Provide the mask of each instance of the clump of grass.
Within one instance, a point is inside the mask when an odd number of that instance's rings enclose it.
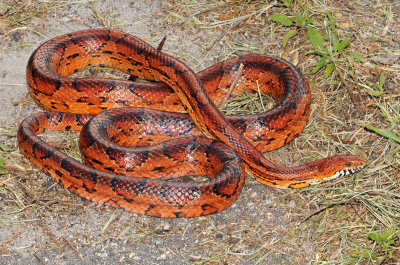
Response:
[[[0,13],[0,20],[6,29],[13,29],[25,27],[29,26],[31,19],[37,17],[41,17],[45,15],[49,12],[60,10],[67,5],[76,4],[81,2],[79,1],[72,1],[68,2],[59,0],[56,1],[22,0],[20,1],[4,1],[0,3],[0,10],[2,10]]]
[[[227,115],[246,115],[264,112],[269,109],[272,108],[276,101],[271,97],[267,95],[259,93],[254,93],[246,92],[240,95],[234,95],[234,97],[230,97],[226,104],[221,110]]]
[[[118,20],[114,17],[118,14],[114,12],[110,12],[110,10],[102,10],[104,9],[98,7],[98,5],[95,0],[90,0],[90,6],[93,14],[93,18],[97,20],[97,21],[102,27],[110,29],[115,28],[118,26],[122,25],[127,19]]]

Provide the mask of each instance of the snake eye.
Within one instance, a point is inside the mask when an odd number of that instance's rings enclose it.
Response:
[[[346,166],[351,166],[351,162],[346,162]]]

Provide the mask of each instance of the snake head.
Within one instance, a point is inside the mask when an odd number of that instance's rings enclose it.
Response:
[[[336,155],[338,156],[333,156],[326,158],[322,160],[318,167],[320,174],[324,181],[334,179],[340,177],[345,176],[351,173],[354,173],[362,169],[366,164],[366,160],[360,156],[352,155]]]

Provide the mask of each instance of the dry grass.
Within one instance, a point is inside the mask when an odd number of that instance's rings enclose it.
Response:
[[[400,204],[399,182],[400,168],[400,147],[399,142],[364,129],[364,124],[387,130],[399,136],[400,98],[400,60],[390,60],[400,55],[399,4],[388,1],[372,1],[367,5],[360,5],[351,1],[304,1],[304,7],[308,7],[315,26],[320,32],[325,33],[323,22],[328,11],[337,19],[336,32],[341,39],[348,36],[352,40],[350,46],[336,58],[336,69],[330,77],[326,78],[323,71],[311,73],[319,57],[307,54],[313,48],[304,28],[299,27],[299,34],[290,39],[286,47],[282,49],[282,40],[289,28],[273,22],[269,18],[272,14],[283,13],[292,16],[304,10],[297,0],[288,8],[281,5],[281,1],[270,2],[266,1],[174,1],[170,0],[168,4],[163,5],[162,17],[164,25],[193,36],[192,43],[203,51],[201,56],[195,58],[189,54],[177,54],[196,70],[238,54],[265,53],[284,57],[298,66],[309,80],[313,95],[311,120],[302,135],[284,148],[266,156],[279,164],[297,164],[339,153],[359,154],[369,159],[367,168],[353,176],[330,183],[315,186],[285,194],[282,198],[288,206],[282,209],[293,223],[272,228],[267,221],[271,213],[257,213],[257,205],[266,202],[256,196],[249,198],[249,209],[254,206],[254,210],[244,212],[240,223],[230,223],[230,218],[226,216],[226,222],[214,223],[216,219],[202,218],[185,222],[172,229],[162,224],[158,228],[138,223],[135,234],[130,231],[132,224],[122,218],[122,212],[116,211],[100,233],[110,232],[113,238],[140,241],[155,235],[161,238],[172,237],[170,230],[179,235],[188,229],[197,234],[198,243],[192,249],[191,261],[195,264],[215,264],[264,263],[272,254],[285,257],[291,255],[293,263],[309,262],[315,264],[370,264],[399,262]],[[18,151],[15,138],[16,126],[0,126],[0,138],[4,144],[0,146],[0,156],[5,162],[0,177],[0,224],[27,224],[36,221],[30,217],[33,213],[54,212],[64,212],[68,214],[78,214],[82,211],[68,206],[78,204],[79,199],[60,189],[53,191],[54,185],[43,178],[31,178],[39,173]],[[2,35],[9,38],[18,29],[29,27],[30,19],[46,15],[70,4],[64,1],[18,1],[16,5],[0,3],[0,28]],[[256,94],[230,100],[225,108],[232,113],[241,113],[245,111],[261,111],[260,95]],[[113,27],[122,23],[112,19],[114,15],[98,7],[101,2],[87,2],[100,26]],[[369,239],[368,234],[374,231],[387,231],[393,225],[397,232],[386,241],[379,242]],[[76,138],[69,137],[60,145],[75,156],[76,148]],[[372,84],[378,84],[381,73],[385,78],[382,95],[371,95],[371,90],[380,90]],[[21,233],[17,228],[9,239],[0,243],[0,253],[7,253],[6,245]],[[303,243],[314,251],[306,259],[298,249]],[[50,250],[66,244],[57,240],[45,247]],[[165,49],[176,52],[177,43],[167,41]],[[179,249],[173,247],[167,251],[176,255],[186,254]],[[360,54],[365,60],[355,61],[349,59],[353,54]],[[63,200],[53,198],[57,191],[66,196]],[[125,229],[113,224],[117,221],[128,227]],[[264,106],[271,106],[271,101],[266,97]],[[252,213],[263,217],[256,218]],[[388,243],[391,238],[394,244]]]

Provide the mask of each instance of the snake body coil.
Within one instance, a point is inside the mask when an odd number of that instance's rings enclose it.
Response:
[[[365,165],[365,160],[357,156],[334,156],[295,167],[275,166],[260,153],[281,147],[298,135],[308,122],[310,99],[310,90],[303,76],[293,65],[279,58],[259,55],[244,56],[222,62],[196,74],[183,63],[130,35],[108,30],[86,30],[58,37],[43,44],[31,56],[27,69],[27,79],[31,95],[47,112],[28,117],[21,124],[18,132],[19,148],[33,163],[69,190],[85,198],[139,213],[163,217],[190,217],[209,214],[220,211],[232,204],[239,194],[244,182],[243,162],[249,172],[261,182],[271,186],[297,188],[354,172]],[[225,97],[226,89],[230,87],[240,63],[244,69],[233,92],[243,94],[243,87],[248,91],[258,91],[271,95],[277,103],[271,110],[257,115],[225,117],[216,106]],[[80,140],[85,165],[62,153],[36,136],[46,130],[82,130]],[[98,78],[74,78],[69,75],[90,66],[105,66],[119,69],[133,76],[163,83],[148,83]],[[183,181],[194,176],[208,176],[207,180],[196,182]],[[188,114],[179,113],[185,110]]]

